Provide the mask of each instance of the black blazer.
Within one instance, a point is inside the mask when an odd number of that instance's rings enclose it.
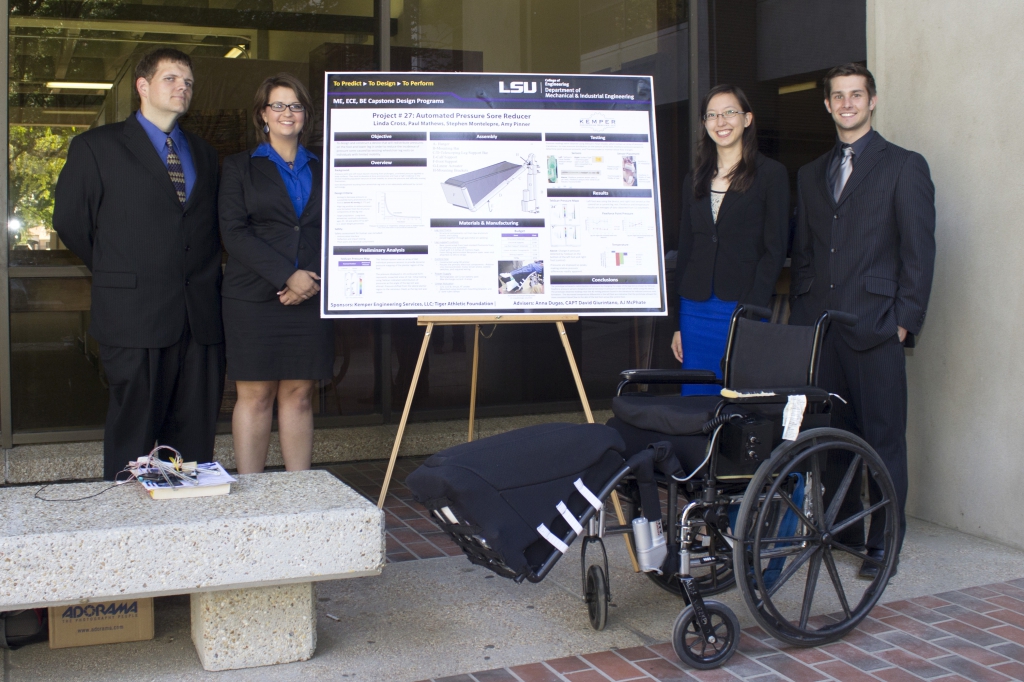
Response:
[[[309,163],[313,178],[311,194],[301,216],[296,220],[294,207],[276,165],[267,157],[252,157],[250,152],[243,152],[226,157],[223,166],[219,204],[220,226],[224,244],[229,256],[225,271],[223,297],[252,301],[265,301],[277,298],[277,292],[283,289],[288,278],[298,269],[320,273],[321,267],[322,193],[321,164],[311,157]]]
[[[690,300],[705,301],[714,293],[720,300],[745,302],[763,306],[768,305],[785,260],[788,231],[789,185],[787,171],[781,163],[758,154],[756,173],[753,183],[746,192],[739,193],[730,189],[726,194],[720,207],[717,225],[712,216],[710,198],[706,196],[698,202],[692,195],[692,172],[683,181],[683,204],[680,225],[676,277],[678,295]]]
[[[848,345],[855,350],[867,350],[897,335],[897,326],[905,327],[912,336],[920,333],[925,317],[932,282],[935,254],[935,219],[934,188],[925,158],[888,142],[877,131],[859,159],[855,159],[854,169],[838,202],[834,200],[825,176],[834,150],[801,168],[798,174],[798,222],[792,254],[792,322],[809,325],[826,308],[855,314],[860,319],[854,328],[836,325]]]
[[[92,270],[92,296],[90,334],[101,344],[118,347],[147,348],[169,347],[182,337],[186,318],[196,342],[207,345],[223,342],[220,306],[221,246],[217,227],[217,155],[212,146],[186,131],[197,179],[184,207],[179,201],[164,164],[133,112],[125,121],[102,126],[77,135],[71,142],[66,161],[56,185],[53,224],[63,243]]]

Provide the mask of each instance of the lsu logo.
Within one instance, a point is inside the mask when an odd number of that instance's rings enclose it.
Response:
[[[507,87],[503,81],[499,81],[499,93],[518,94],[531,94],[537,92],[537,82],[511,81]]]

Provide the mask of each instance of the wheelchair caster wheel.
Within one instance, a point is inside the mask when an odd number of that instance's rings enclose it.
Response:
[[[587,572],[585,598],[588,610],[589,621],[594,630],[600,631],[604,629],[607,621],[608,601],[607,579],[601,567],[597,565],[591,565]]]
[[[710,621],[710,625],[714,641],[706,641],[696,620],[693,606],[687,606],[680,614],[673,629],[672,644],[677,656],[686,664],[695,669],[704,670],[713,669],[722,665],[730,659],[737,649],[740,636],[740,626],[737,618],[731,609],[723,603],[707,599],[704,603]]]

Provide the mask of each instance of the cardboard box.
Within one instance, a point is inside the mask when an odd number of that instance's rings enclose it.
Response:
[[[79,604],[49,608],[49,644],[51,649],[154,639],[154,627],[153,598],[144,598],[97,603]]]

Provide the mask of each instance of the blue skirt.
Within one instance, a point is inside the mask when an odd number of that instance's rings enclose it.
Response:
[[[680,329],[684,360],[682,364],[683,369],[713,370],[718,377],[722,378],[721,360],[724,355],[728,334],[730,320],[736,306],[736,301],[723,301],[712,295],[708,301],[696,302],[680,297]],[[718,395],[722,387],[716,385],[684,385],[681,390],[682,395]]]

